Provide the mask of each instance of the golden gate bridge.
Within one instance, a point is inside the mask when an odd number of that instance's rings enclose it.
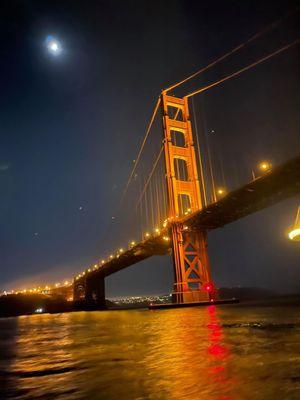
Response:
[[[300,193],[300,156],[296,154],[273,165],[266,161],[261,163],[259,172],[252,170],[249,178],[242,184],[236,184],[230,191],[226,183],[225,168],[220,158],[218,172],[214,165],[211,144],[207,138],[201,140],[201,136],[194,98],[207,92],[289,51],[300,43],[298,38],[223,76],[198,88],[185,91],[185,85],[278,26],[291,15],[289,15],[256,33],[248,40],[181,81],[170,86],[162,91],[157,101],[143,140],[123,192],[117,212],[112,216],[111,225],[107,235],[120,224],[130,227],[132,237],[141,237],[140,241],[130,240],[128,245],[105,257],[76,275],[72,282],[67,281],[62,286],[73,291],[73,301],[81,307],[105,307],[105,278],[114,273],[155,255],[171,255],[173,261],[174,281],[172,300],[174,304],[186,304],[204,302],[218,303],[218,296],[216,286],[212,278],[207,246],[207,236],[210,231],[221,227]],[[40,292],[51,294],[61,291],[62,287],[57,284],[55,288],[31,289],[29,293]],[[236,175],[240,166],[231,166],[231,176]],[[151,156],[146,159],[145,155],[147,150]]]

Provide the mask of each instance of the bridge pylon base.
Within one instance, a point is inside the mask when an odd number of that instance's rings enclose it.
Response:
[[[105,281],[103,276],[95,275],[95,274],[90,276],[86,275],[77,280],[74,281],[74,296],[73,294],[75,308],[82,309],[106,309],[105,290]]]
[[[190,303],[195,302],[210,301],[210,296],[207,292],[203,290],[204,291],[195,291],[181,292],[177,292],[173,291],[172,296],[172,303]]]
[[[173,247],[173,260],[175,280],[172,298],[172,303],[186,303],[208,301],[215,300],[217,294],[211,279],[207,249],[207,235],[205,231],[192,231],[187,229],[180,223],[174,223],[172,227]]]

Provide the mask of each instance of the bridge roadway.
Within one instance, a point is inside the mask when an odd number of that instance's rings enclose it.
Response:
[[[183,222],[189,229],[210,230],[219,228],[227,224],[277,203],[300,193],[300,155],[281,165],[274,168],[269,172],[243,186],[238,189],[231,192],[218,201],[209,205],[201,210],[187,216],[179,221]],[[108,261],[97,269],[90,272],[85,271],[85,274],[78,279],[75,278],[75,285],[88,279],[102,279],[131,265],[155,255],[163,255],[170,252],[171,245],[171,241],[167,241],[163,238],[168,235],[168,228],[164,228],[159,235],[153,236],[141,242],[119,255]]]

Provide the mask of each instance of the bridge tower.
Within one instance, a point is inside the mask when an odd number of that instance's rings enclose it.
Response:
[[[169,220],[171,225],[173,249],[173,260],[175,280],[172,299],[173,303],[182,303],[202,301],[206,301],[214,296],[214,286],[211,279],[207,246],[207,231],[194,231],[185,227],[181,220],[186,215],[202,208],[202,203],[193,138],[192,128],[190,120],[188,102],[186,98],[178,98],[170,96],[163,92],[161,97],[163,124],[164,148],[169,207]]]

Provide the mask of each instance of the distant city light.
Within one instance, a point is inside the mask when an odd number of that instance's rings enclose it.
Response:
[[[44,309],[42,308],[37,308],[35,311],[35,313],[43,313],[44,311]]]

